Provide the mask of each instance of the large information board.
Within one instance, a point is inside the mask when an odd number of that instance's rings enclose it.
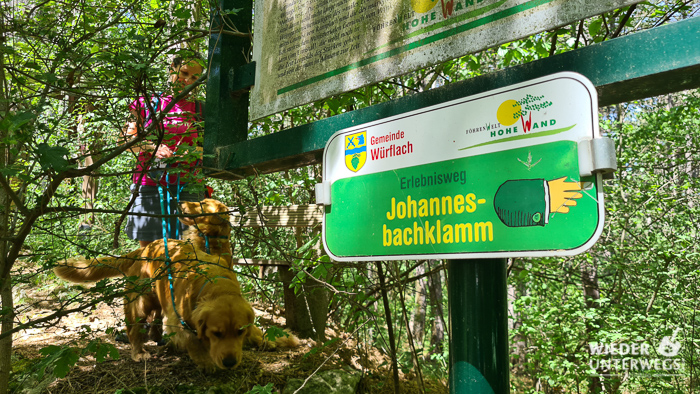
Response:
[[[594,175],[589,148],[592,140],[599,139],[596,90],[584,76],[566,72],[340,131],[330,139],[324,152],[323,184],[319,187],[320,201],[325,204],[323,240],[327,253],[335,260],[364,260],[504,257],[570,255],[584,251],[594,244],[602,230],[604,209],[600,174]]]
[[[640,0],[347,0],[279,0],[255,2],[254,58],[256,65],[256,82],[251,95],[250,119],[255,119],[408,72],[574,22],[584,18],[635,3]]]

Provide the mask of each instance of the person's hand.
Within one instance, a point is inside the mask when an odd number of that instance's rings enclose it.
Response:
[[[127,125],[126,132],[126,136],[135,136],[137,133],[137,129],[136,122],[128,122]]]
[[[172,157],[174,153],[168,146],[162,144],[160,145],[159,145],[155,153],[156,158],[161,159],[168,158]]]

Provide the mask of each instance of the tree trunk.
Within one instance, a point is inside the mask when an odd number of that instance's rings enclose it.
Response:
[[[418,352],[422,354],[423,342],[425,334],[426,314],[427,301],[426,294],[426,282],[425,277],[416,281],[415,296],[415,305],[411,314],[409,326]],[[416,276],[422,276],[425,272],[425,265],[423,264],[417,266],[415,272]]]
[[[12,297],[12,288],[8,265],[12,263],[8,261],[9,244],[7,240],[11,234],[9,229],[10,199],[4,188],[0,188],[0,239],[4,239],[0,243],[0,273],[7,273],[0,276],[0,300],[1,304],[0,315],[0,332],[4,334],[10,332],[13,328],[14,307]],[[8,392],[11,368],[12,336],[9,335],[0,341],[0,394],[4,394]],[[7,92],[5,90],[4,54],[0,51],[0,118],[5,118],[9,111]],[[10,163],[10,152],[3,146],[0,150],[0,166],[5,169]],[[9,130],[3,128],[0,132],[0,139],[5,140],[9,137]],[[0,48],[5,46],[5,34],[0,31]],[[0,26],[5,26],[4,11],[0,9]]]
[[[306,335],[309,331],[313,332],[313,328],[311,322],[307,309],[299,302],[294,290],[290,286],[296,274],[287,266],[281,266],[278,271],[284,288],[284,298],[286,323],[289,328],[300,336],[308,338],[312,336]]]
[[[11,203],[7,192],[2,188],[0,188],[0,240],[0,262],[0,300],[1,304],[0,313],[0,333],[5,334],[12,331],[14,318],[14,306],[12,296],[12,286],[10,273],[10,269],[13,262],[8,260],[8,255],[10,247],[9,243],[6,239],[11,238],[10,219],[10,211]],[[0,394],[4,394],[8,392],[8,388],[11,369],[12,335],[8,335],[0,340]],[[0,150],[2,157],[2,164],[4,168],[7,164],[8,158],[6,149]]]
[[[329,290],[319,283],[312,279],[305,279],[302,285],[303,291],[296,293],[289,287],[295,277],[295,273],[288,267],[280,267],[279,274],[284,287],[285,309],[285,317],[289,328],[303,338],[310,338],[320,342],[325,342],[325,332],[330,298],[330,294]],[[301,247],[303,243],[301,237],[301,229],[297,227],[297,247]],[[325,280],[328,278],[317,278],[321,280]]]
[[[12,336],[9,335],[0,341],[0,393],[4,394],[8,392],[10,375],[12,368],[11,361],[11,357],[13,345],[12,340]],[[2,309],[1,330],[3,334],[13,330],[14,306],[12,296],[12,288],[8,277],[7,283],[0,292],[0,297]]]
[[[330,298],[330,294],[329,290],[320,284],[314,283],[312,279],[304,285],[304,298],[307,303],[312,325],[314,329],[315,336],[314,339],[319,342],[322,343],[326,341],[325,331],[329,307]]]
[[[597,309],[599,305],[597,301],[600,299],[600,294],[597,275],[597,267],[593,264],[586,262],[582,263],[580,269],[583,287],[584,296],[586,308],[591,309]],[[600,393],[603,391],[603,387],[600,377],[591,377],[589,383],[588,392],[592,394]],[[589,338],[589,343],[592,336],[593,332],[600,328],[596,321],[594,322],[587,320],[586,327],[586,337]],[[600,373],[601,371],[596,371]]]
[[[279,268],[279,274],[284,287],[285,311],[285,317],[288,328],[297,333],[299,337],[313,339],[317,341],[325,341],[325,322],[328,310],[328,301],[327,292],[306,283],[302,285],[303,290],[297,293],[290,286],[296,275],[289,267],[284,266]]]
[[[442,354],[444,351],[444,343],[446,327],[444,317],[444,309],[442,304],[443,296],[443,282],[442,277],[443,271],[438,271],[428,276],[428,291],[431,316],[431,333],[429,354]],[[431,260],[427,269],[431,270],[443,263],[437,260]]]
[[[509,332],[516,332],[522,325],[522,315],[514,310],[514,302],[519,298],[527,295],[527,288],[523,281],[519,281],[515,284],[508,285],[508,293],[509,323]],[[513,340],[513,345],[514,349],[512,354],[511,361],[512,368],[515,375],[523,376],[525,373],[525,369],[524,365],[527,360],[527,355],[526,350],[527,346],[526,337],[521,334],[515,334]],[[515,262],[524,263],[523,259]]]

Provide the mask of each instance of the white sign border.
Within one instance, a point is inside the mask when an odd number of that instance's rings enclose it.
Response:
[[[341,262],[364,261],[424,260],[429,259],[480,259],[524,257],[564,257],[580,254],[591,248],[597,241],[602,233],[605,220],[602,174],[596,174],[596,183],[599,221],[594,232],[587,242],[576,248],[570,249],[525,251],[454,253],[419,254],[356,256],[344,257],[333,254],[327,246],[326,237],[326,213],[323,214],[322,233],[323,248],[332,260]],[[600,138],[597,113],[598,104],[597,93],[593,84],[583,75],[572,72],[561,72],[501,88],[427,107],[421,109],[344,129],[337,132],[328,140],[324,149],[322,178],[324,183],[328,182],[326,165],[328,148],[336,138],[381,124],[388,123],[404,118],[411,117],[443,108],[518,89],[559,79],[573,79],[581,83],[588,91],[591,103],[591,117],[593,128],[591,132],[591,139]],[[325,189],[330,190],[330,184]]]

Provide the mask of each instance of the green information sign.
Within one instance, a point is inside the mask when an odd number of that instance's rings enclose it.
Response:
[[[603,228],[603,199],[600,170],[610,168],[601,157],[597,121],[597,105],[594,87],[583,77],[572,73],[562,73],[488,93],[336,133],[329,142],[324,153],[324,183],[317,187],[318,201],[325,204],[324,245],[328,254],[337,260],[376,260],[422,258],[466,258],[568,255],[580,253],[594,244]]]

